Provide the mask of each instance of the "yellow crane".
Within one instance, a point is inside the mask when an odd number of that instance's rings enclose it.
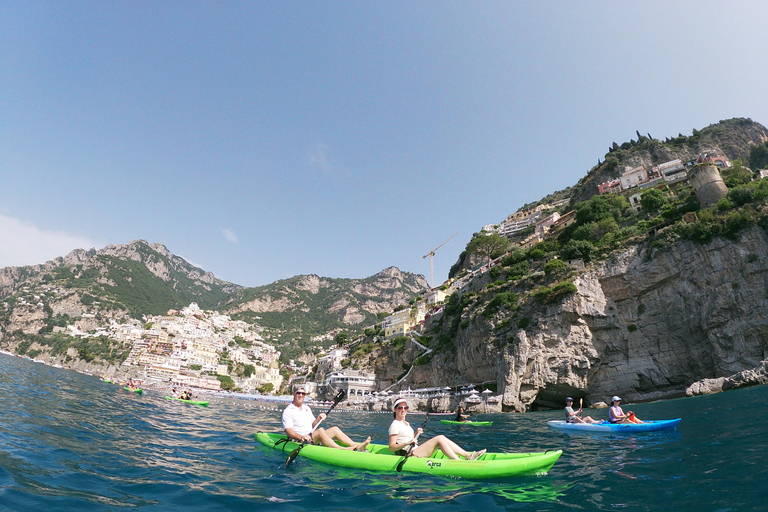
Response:
[[[457,232],[443,242],[427,254],[422,257],[425,258],[430,257],[430,288],[434,288],[434,278],[433,261],[433,257],[436,251],[459,233]]]

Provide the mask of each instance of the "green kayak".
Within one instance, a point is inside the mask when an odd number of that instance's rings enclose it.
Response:
[[[544,452],[532,453],[486,453],[477,460],[451,460],[439,451],[431,458],[409,457],[402,467],[402,471],[472,479],[484,479],[517,476],[536,476],[545,475],[562,454],[562,449]],[[365,470],[395,472],[399,463],[403,460],[403,456],[391,454],[387,445],[369,444],[366,450],[361,452],[310,445],[305,445],[298,455],[331,465]],[[256,440],[267,446],[280,450],[287,456],[291,451],[299,447],[298,443],[287,441],[285,434],[259,432],[255,434]]]
[[[170,396],[165,396],[165,398],[170,400],[174,400],[186,403],[193,404],[205,407],[207,407],[209,403],[209,401],[205,401],[187,400],[179,398],[175,398]]]
[[[135,389],[130,389],[129,387],[125,386],[124,385],[123,389],[133,392],[137,393],[135,394],[141,395],[143,392],[143,390],[139,388]]]
[[[451,425],[457,425],[480,426],[487,426],[492,425],[493,421],[464,421],[444,420],[440,420],[442,424]]]

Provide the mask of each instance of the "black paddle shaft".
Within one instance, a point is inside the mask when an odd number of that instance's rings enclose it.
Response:
[[[302,441],[302,443],[294,450],[290,453],[286,461],[285,466],[287,468],[290,466],[306,443],[306,441]],[[326,416],[344,399],[345,395],[345,391],[341,389],[334,398],[334,402],[333,403],[326,412]],[[312,433],[319,426],[320,422],[319,421],[312,430]]]
[[[414,439],[414,442],[412,446],[411,450],[408,451],[404,457],[399,463],[396,469],[397,472],[401,472],[404,465],[407,459],[411,456],[413,451],[415,448],[415,442],[418,438],[419,434],[417,434]],[[429,413],[426,413],[425,419],[419,428],[423,429],[426,424],[429,417]]]

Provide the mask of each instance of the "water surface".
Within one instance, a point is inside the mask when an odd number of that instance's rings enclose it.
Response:
[[[548,428],[545,421],[563,417],[560,411],[519,414],[479,414],[475,419],[495,421],[491,427],[441,426],[438,415],[428,419],[425,436],[445,434],[469,450],[485,448],[491,451],[538,451],[563,448],[565,452],[548,476],[479,481],[432,477],[428,475],[371,473],[323,465],[300,457],[286,470],[284,454],[259,446],[252,437],[257,430],[280,430],[280,411],[254,401],[215,397],[208,408],[163,399],[164,393],[150,389],[141,397],[91,377],[0,354],[0,511],[150,511],[173,510],[235,511],[244,510],[304,511],[331,510],[351,511],[578,510],[670,510],[722,511],[768,510],[765,491],[768,487],[768,385],[708,396],[630,406],[643,419],[683,418],[677,431],[630,435],[559,432]],[[374,442],[385,443],[391,415],[333,411],[326,423],[339,425],[355,439],[372,435]],[[589,411],[593,417],[608,416],[605,411]]]

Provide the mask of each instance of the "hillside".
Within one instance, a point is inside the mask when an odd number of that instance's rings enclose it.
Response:
[[[343,331],[358,332],[380,321],[378,314],[390,314],[396,306],[408,302],[429,286],[423,276],[400,271],[393,266],[370,277],[362,279],[337,279],[323,278],[316,275],[297,276],[261,287],[242,289],[233,294],[224,311],[234,318],[256,323],[276,333],[276,344],[292,354],[321,344],[328,346],[329,338],[323,342],[311,339],[321,334],[333,334]]]
[[[98,251],[79,249],[41,265],[0,268],[0,347],[16,345],[26,337],[50,335],[56,328],[76,323],[81,331],[93,331],[113,321],[124,323],[131,319],[141,319],[146,315],[159,315],[195,302],[204,310],[215,310],[264,327],[268,339],[291,357],[314,344],[327,346],[335,333],[344,330],[355,333],[374,323],[378,313],[391,311],[397,305],[408,301],[427,286],[425,278],[390,268],[366,279],[334,279],[315,276],[301,276],[256,288],[247,288],[220,280],[173,254],[162,244],[139,240],[123,245],[110,245]]]

